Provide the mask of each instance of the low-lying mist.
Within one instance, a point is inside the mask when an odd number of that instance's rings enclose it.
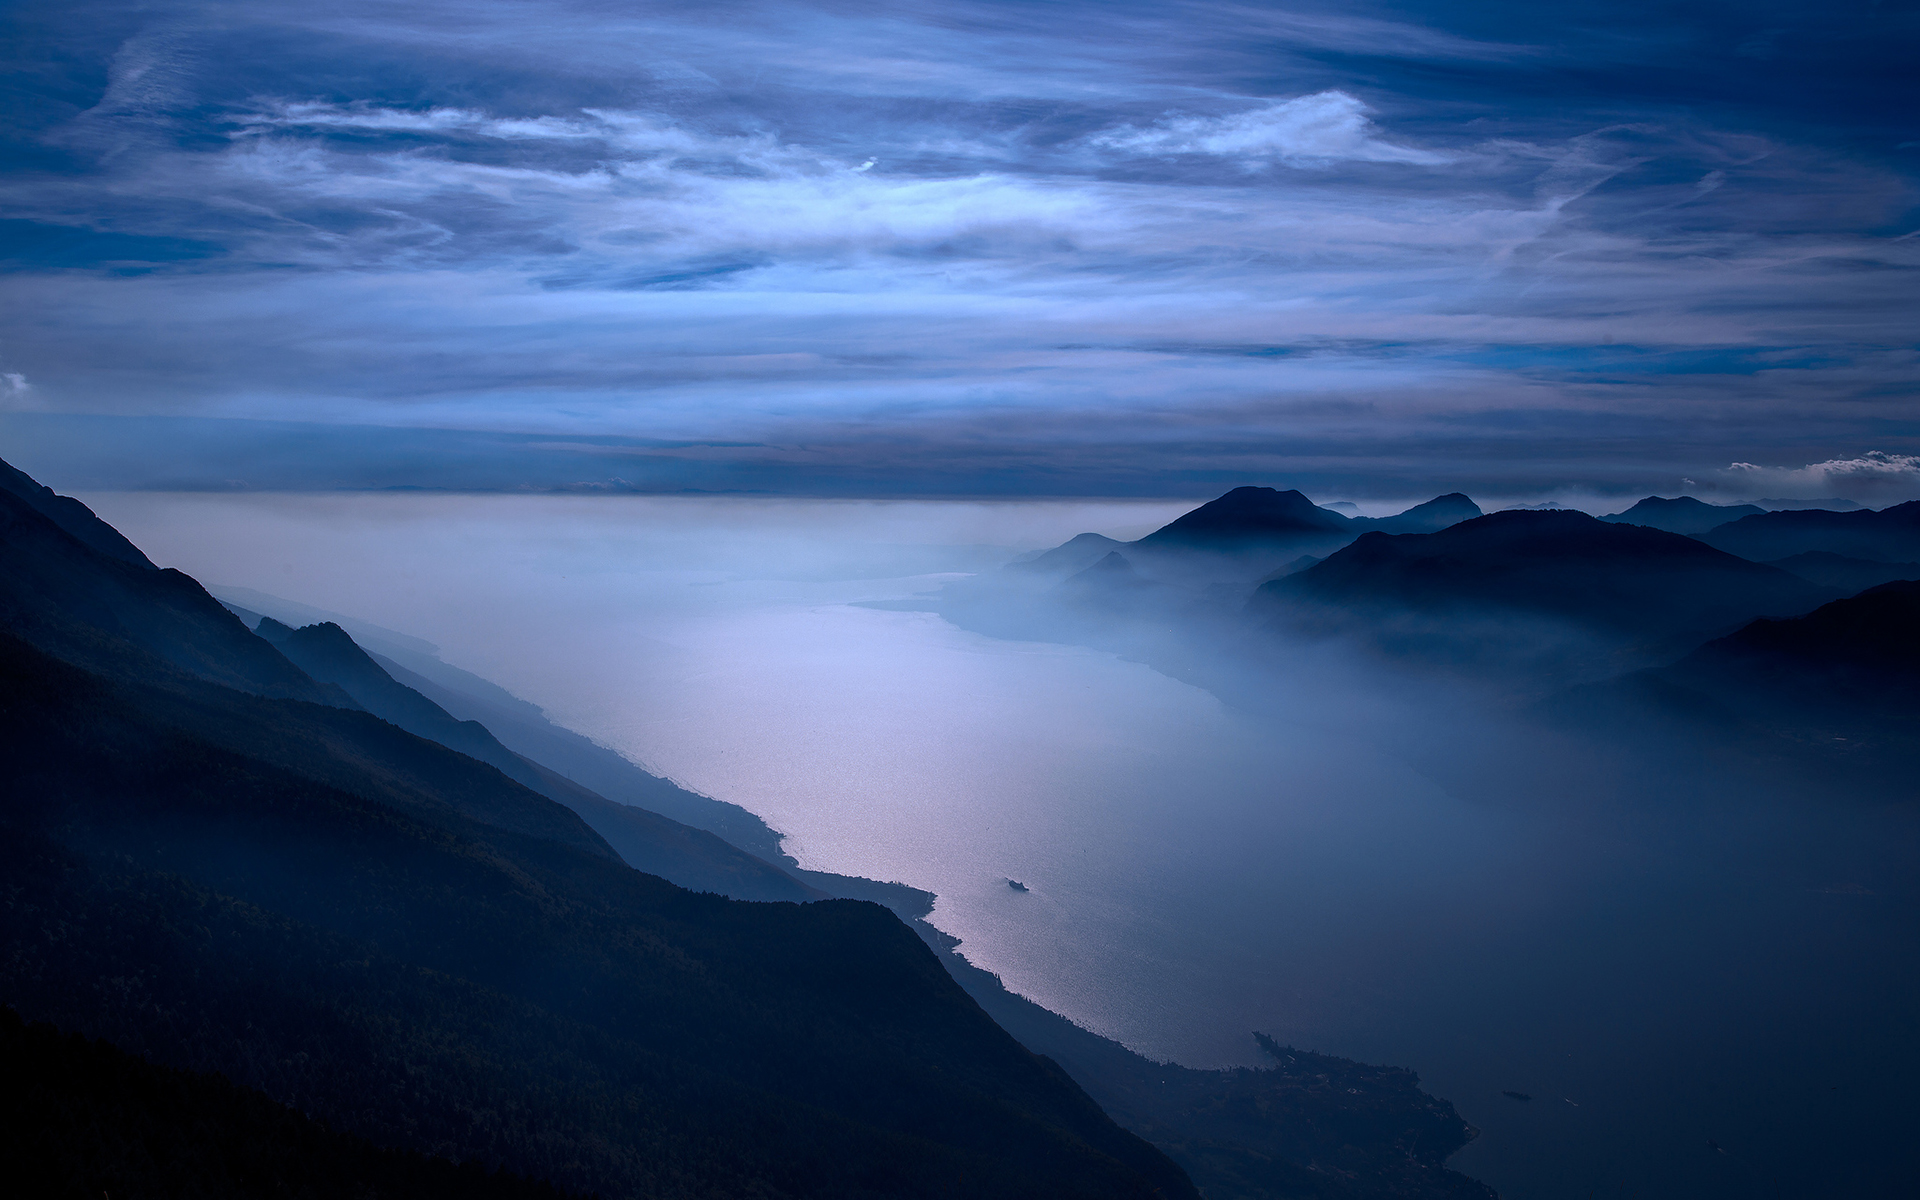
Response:
[[[635,497],[91,494],[83,498],[163,565],[368,621],[438,644],[442,657],[545,707],[550,715],[680,782],[761,814],[807,867],[905,882],[939,894],[933,921],[1016,991],[1148,1054],[1202,1067],[1258,1061],[1252,1029],[1303,1047],[1411,1067],[1485,1133],[1453,1163],[1515,1197],[1874,1195],[1915,1112],[1902,1073],[1920,1062],[1904,1003],[1915,982],[1914,819],[1907,807],[1711,754],[1645,720],[1569,722],[1557,699],[1616,674],[1658,667],[1692,648],[1668,630],[1612,636],[1487,608],[1457,615],[1505,653],[1462,663],[1248,604],[1257,583],[1224,566],[1194,586],[1145,559],[1109,574],[1022,572],[1006,564],[1090,530],[1126,542],[1193,507],[1159,502],[898,503]]]

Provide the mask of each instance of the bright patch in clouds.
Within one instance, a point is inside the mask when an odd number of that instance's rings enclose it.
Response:
[[[1362,101],[1342,91],[1329,91],[1272,103],[1228,116],[1173,118],[1146,129],[1128,128],[1094,138],[1095,144],[1121,152],[1156,155],[1203,154],[1240,160],[1252,166],[1278,161],[1295,165],[1312,165],[1343,161],[1389,162],[1437,166],[1453,160],[1451,156],[1382,140]]]
[[[1871,451],[1855,458],[1827,460],[1797,468],[1770,467],[1736,461],[1721,474],[1733,486],[1748,495],[1776,495],[1789,498],[1818,498],[1838,496],[1867,503],[1891,503],[1920,498],[1920,456]]]

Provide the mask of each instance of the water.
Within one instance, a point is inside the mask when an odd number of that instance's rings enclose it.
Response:
[[[1513,1197],[1895,1195],[1917,1106],[1903,1091],[1915,1054],[1914,821],[1903,811],[1802,812],[1776,806],[1587,812],[1555,804],[1498,807],[1449,793],[1404,764],[1381,729],[1351,715],[1315,718],[1314,679],[1275,679],[1295,716],[1252,719],[1146,666],[1082,647],[988,639],[926,614],[857,606],[912,595],[1087,529],[1131,537],[1188,507],[1158,503],[862,503],[656,498],[100,494],[85,498],[163,564],[356,616],[439,643],[446,660],[493,679],[665,775],[765,816],[807,867],[908,882],[939,894],[933,920],[1017,991],[1146,1053],[1203,1067],[1256,1062],[1251,1029],[1315,1049],[1412,1067],[1486,1133],[1453,1162]]]

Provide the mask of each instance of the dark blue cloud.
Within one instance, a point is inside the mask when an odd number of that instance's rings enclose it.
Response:
[[[16,432],[84,414],[149,422],[124,442],[174,465],[111,458],[128,482],[245,479],[250,486],[556,486],[621,478],[640,486],[789,490],[1194,493],[1214,481],[1336,480],[1348,492],[1426,487],[1665,488],[1746,462],[1782,469],[1920,452],[1912,408],[1920,273],[1915,11],[1889,3],[1275,6],[1060,3],[607,5],[536,3],[78,5],[13,13],[0,234],[0,395]],[[305,459],[278,453],[274,424],[319,431]],[[626,477],[604,465],[611,446],[645,461]]]

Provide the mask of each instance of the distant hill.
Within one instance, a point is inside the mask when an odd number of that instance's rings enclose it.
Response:
[[[1774,561],[1809,552],[1825,552],[1851,558],[1887,562],[1920,561],[1920,500],[1881,510],[1863,509],[1846,512],[1819,510],[1776,511],[1742,518],[1702,535],[1702,541],[1755,562]]]
[[[1796,619],[1755,621],[1732,634],[1706,644],[1658,674],[1669,681],[1706,692],[1736,710],[1770,715],[1788,711],[1814,718],[1893,720],[1920,731],[1920,580],[1882,584],[1853,597],[1834,601]]]
[[[1746,516],[1764,513],[1766,509],[1753,505],[1713,505],[1687,495],[1670,499],[1649,496],[1622,512],[1600,517],[1603,521],[1638,525],[1696,537],[1720,525]]]
[[[1762,498],[1753,502],[1766,511],[1821,509],[1836,511],[1856,511],[1866,506],[1849,499],[1834,497],[1825,498]]]
[[[1062,578],[1086,569],[1109,554],[1124,548],[1127,544],[1096,533],[1081,533],[1060,546],[1033,557],[1009,565],[1008,571],[1025,574]]]
[[[1441,496],[1386,518],[1351,517],[1316,505],[1299,491],[1249,486],[1232,489],[1130,544],[1085,532],[1056,548],[1009,566],[1006,575],[1064,579],[1086,570],[1116,551],[1147,579],[1177,586],[1205,587],[1236,579],[1245,584],[1300,558],[1324,556],[1370,529],[1396,533],[1430,532],[1482,514],[1472,500],[1459,492]]]
[[[1482,509],[1463,493],[1449,493],[1417,505],[1394,516],[1382,518],[1354,518],[1352,527],[1357,531],[1374,530],[1387,533],[1421,533],[1434,532],[1452,525],[1484,515]]]
[[[1823,551],[1809,551],[1769,563],[1818,585],[1849,593],[1856,593],[1881,584],[1901,580],[1920,580],[1920,562],[1881,562],[1852,558]]]
[[[1607,523],[1573,510],[1509,511],[1483,516],[1425,536],[1371,533],[1305,571],[1264,584],[1255,595],[1255,610],[1286,627],[1355,634],[1397,654],[1419,660],[1555,673],[1613,669],[1619,661],[1698,643],[1761,615],[1792,615],[1810,610],[1831,594],[1783,571],[1743,560],[1683,536],[1640,526]]]
[[[1276,547],[1298,548],[1296,553],[1311,552],[1311,547],[1336,545],[1350,538],[1351,518],[1317,507],[1299,491],[1248,486],[1237,488],[1180,517],[1132,544],[1144,550],[1192,550],[1235,555],[1270,552]]]
[[[1912,801],[1912,764],[1920,754],[1920,581],[1887,583],[1789,620],[1761,619],[1700,647],[1671,664],[1572,690],[1545,703],[1542,713],[1562,727],[1578,729],[1628,749],[1650,746],[1676,748],[1688,761],[1716,761],[1723,772],[1753,772],[1771,780],[1798,777],[1814,790],[1850,799],[1877,797]]]

